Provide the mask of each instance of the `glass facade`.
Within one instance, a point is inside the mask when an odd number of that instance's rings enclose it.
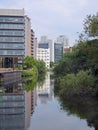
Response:
[[[56,64],[62,57],[63,55],[63,45],[59,43],[55,43],[54,46],[54,60]]]
[[[24,56],[24,49],[25,35],[24,37],[25,31],[25,21],[24,16],[12,16],[8,15],[10,16],[0,16],[0,56]]]
[[[16,16],[18,17],[14,16],[13,17],[11,16],[1,16],[0,18],[0,22],[2,22],[6,23],[4,22],[9,23],[24,23],[24,19],[22,17]]]
[[[7,31],[3,30],[0,30],[0,36],[11,36],[9,35],[14,36],[24,36],[24,31],[22,30],[5,30]]]
[[[39,46],[37,47],[47,49],[49,48],[49,43],[39,43]]]
[[[1,43],[0,45],[0,49],[24,49],[24,44],[22,43],[16,44],[18,43],[11,44],[13,43]]]
[[[24,55],[24,51],[20,50],[10,50],[12,49],[8,50],[9,49],[5,50],[0,50],[0,55],[5,56],[3,55],[9,56],[13,56]]]

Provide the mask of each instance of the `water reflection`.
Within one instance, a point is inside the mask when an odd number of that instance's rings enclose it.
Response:
[[[23,81],[19,81],[15,82],[13,80],[13,83],[1,86],[0,87],[0,130],[27,130],[30,125],[30,120],[31,116],[34,111],[36,103],[36,88],[34,91],[30,91],[28,92],[24,90],[24,83],[21,82]]]
[[[87,97],[76,96],[72,97],[74,96],[70,97],[64,97],[60,96],[57,89],[55,87],[55,91],[54,91],[55,93],[59,98],[60,105],[62,110],[65,111],[67,111],[68,115],[74,115],[80,118],[81,119],[85,119],[87,123],[87,125],[91,128],[95,128],[95,130],[98,130],[98,98],[96,97],[89,97],[85,96]]]
[[[98,130],[98,99],[92,98],[86,98],[84,99],[75,97],[73,98],[61,98],[56,89],[55,91],[57,95],[55,97],[54,95],[54,80],[50,78],[50,73],[47,73],[44,82],[42,79],[42,84],[40,79],[40,81],[35,88],[33,82],[26,83],[19,81],[20,82],[15,82],[6,85],[0,86],[0,130],[66,130],[71,130],[75,129],[80,130],[95,130],[93,129]]]
[[[15,83],[13,84],[9,84],[8,86],[4,86],[0,87],[0,93],[1,91],[0,96],[0,130],[24,130],[25,126],[25,119],[24,115],[25,107],[25,103],[24,92],[22,86],[22,84],[20,83]]]
[[[38,94],[38,97],[41,103],[47,104],[48,101],[51,101],[54,98],[54,93],[53,92],[54,89],[53,88],[54,87],[52,83],[53,81],[51,80],[51,82],[50,82],[50,73],[48,72],[45,77],[45,79],[44,82],[42,81],[42,83],[40,82],[40,84],[37,85],[37,94]],[[43,83],[43,84],[42,83]],[[51,87],[50,87],[51,86]]]

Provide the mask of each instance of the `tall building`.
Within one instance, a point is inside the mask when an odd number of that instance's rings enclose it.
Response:
[[[47,36],[41,36],[39,44],[40,43],[47,43],[47,39],[48,41]]]
[[[33,44],[33,56],[36,60],[37,58],[38,46],[38,42],[36,37],[34,37]]]
[[[35,43],[34,45],[35,40],[33,39],[35,39],[35,35],[33,29],[31,29],[31,54],[34,58],[35,54]]]
[[[31,21],[29,17],[27,16],[25,16],[25,56],[31,56]]]
[[[37,59],[39,60],[43,60],[45,63],[47,68],[50,68],[50,49],[48,48],[38,48]]]
[[[57,39],[54,45],[54,62],[56,63],[62,58],[63,54],[70,50],[69,43],[68,39],[66,35],[59,35],[61,36],[57,37]]]
[[[57,42],[55,42],[54,47],[54,62],[56,63],[62,58],[63,54],[63,45],[61,43]]]
[[[57,42],[61,43],[62,45],[63,43],[63,47],[69,47],[69,43],[68,39],[66,35],[61,35],[57,38]]]
[[[40,42],[38,44],[38,50],[37,55],[37,59],[43,60],[45,63],[47,68],[50,68],[50,50],[49,43],[47,39],[47,36],[42,36]]]
[[[50,50],[50,62],[54,62],[54,40],[49,39],[48,41]]]
[[[29,17],[24,15],[24,9],[0,9],[0,60],[2,63],[1,67],[6,68],[10,68],[15,67],[19,64],[22,64],[25,56],[29,56],[33,55],[33,49],[32,51],[34,39],[34,33],[35,32],[31,31],[31,21]]]
[[[0,9],[0,56],[2,59],[2,67],[8,68],[9,67],[13,67],[14,63],[18,62],[18,59],[21,59],[22,61],[24,54],[24,50],[25,36],[24,38],[25,32],[25,24],[24,13],[24,9],[17,10],[15,9]]]
[[[43,49],[45,49],[44,52],[48,51],[47,52],[49,53],[45,54],[48,56],[44,56],[49,58],[47,58],[47,60],[48,65],[45,66],[48,66],[49,69],[50,65],[51,60],[53,63],[54,61],[54,41],[50,39],[47,39],[47,36],[42,36],[39,43],[38,42],[38,46],[40,53],[38,51],[38,55],[39,53],[41,57],[41,49],[42,51],[42,56],[43,54]],[[46,58],[42,58],[44,59]],[[48,55],[48,54],[49,54],[50,55]],[[48,60],[49,60],[49,61],[48,62]],[[46,64],[46,61],[45,62]]]

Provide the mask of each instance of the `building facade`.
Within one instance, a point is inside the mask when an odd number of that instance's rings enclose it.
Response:
[[[50,62],[54,62],[54,40],[50,40],[52,39],[48,40],[50,51]]]
[[[27,16],[25,16],[25,56],[31,56],[31,46],[32,42],[31,44],[31,37],[32,39],[31,34],[31,21],[29,17]]]
[[[25,24],[24,13],[24,9],[17,10],[15,9],[0,9],[0,56],[2,60],[2,67],[7,68],[15,66],[13,65],[15,64],[21,61],[22,61],[22,60],[24,56],[25,50],[24,46],[25,40],[24,34],[25,36]]]
[[[63,54],[63,45],[62,44],[58,42],[59,43],[55,43],[54,46],[54,62],[56,63],[62,58]]]
[[[23,61],[24,57],[29,56],[33,56],[35,55],[34,40],[34,32],[35,31],[31,30],[31,21],[29,17],[25,15],[24,10],[25,9],[0,9],[0,67],[5,68],[14,68],[18,66],[18,65],[23,63]],[[2,61],[2,65],[1,63]]]
[[[58,42],[64,45],[62,46],[64,47],[69,47],[69,41],[66,35],[61,35],[57,37],[57,42]]]
[[[48,48],[49,49],[42,48],[38,48],[37,59],[39,60],[43,60],[45,63],[47,68],[50,68],[50,49]]]
[[[36,60],[37,58],[38,46],[38,42],[36,37],[34,37],[33,44],[33,56]]]
[[[43,49],[45,53],[46,51],[48,51],[48,54],[44,54],[47,55],[47,56],[44,57],[47,57],[48,56],[48,59],[49,61],[47,61],[48,62],[48,65],[45,66],[48,66],[48,69],[50,67],[50,62],[54,62],[54,40],[48,39],[47,36],[41,36],[40,42],[38,43],[38,49],[39,49],[38,54],[39,55],[39,51],[40,51],[40,55],[41,55],[41,49],[42,49],[42,55],[43,55]],[[45,58],[42,58],[45,59]],[[46,61],[45,62],[46,63]],[[49,54],[49,55],[48,54]]]

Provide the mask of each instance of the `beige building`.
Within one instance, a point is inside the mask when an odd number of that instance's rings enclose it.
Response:
[[[31,21],[29,17],[27,16],[25,16],[25,56],[31,56]]]

